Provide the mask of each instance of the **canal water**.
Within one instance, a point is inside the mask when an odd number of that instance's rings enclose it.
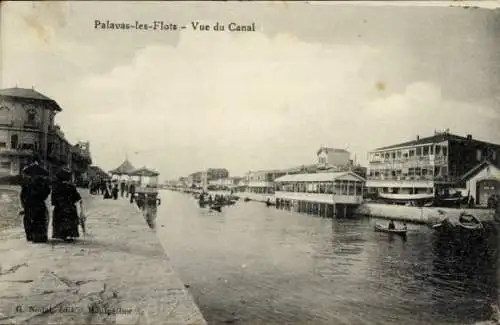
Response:
[[[157,232],[181,279],[186,283],[209,324],[334,324],[338,325],[389,324],[469,324],[490,318],[492,304],[498,301],[498,282],[497,269],[498,251],[497,230],[489,224],[487,239],[467,239],[468,245],[456,246],[424,226],[409,225],[409,234],[406,241],[373,231],[375,222],[388,222],[365,218],[329,219],[270,208],[261,203],[239,201],[236,205],[222,209],[221,213],[200,208],[192,196],[180,192],[163,191],[160,195],[163,202],[158,209]]]

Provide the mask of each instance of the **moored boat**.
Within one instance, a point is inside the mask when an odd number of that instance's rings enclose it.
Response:
[[[376,224],[374,228],[376,232],[381,232],[393,234],[404,236],[407,234],[407,229],[390,229],[386,227]]]
[[[210,209],[213,210],[220,212],[221,212],[222,206],[223,205],[216,204],[212,204],[214,205],[210,205]]]
[[[472,230],[481,230],[483,229],[483,225],[481,221],[476,217],[472,215],[463,213],[465,214],[460,215],[458,222],[458,226],[462,227],[463,229]]]

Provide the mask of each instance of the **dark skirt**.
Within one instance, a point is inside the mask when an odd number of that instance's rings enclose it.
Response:
[[[66,206],[55,206],[54,208],[52,224],[53,224],[53,238],[61,239],[78,238],[79,236],[79,228],[78,230],[79,223],[77,210],[75,205],[70,205]]]
[[[44,202],[39,203],[25,206],[23,222],[27,240],[32,241],[37,243],[42,242],[47,242],[48,238],[48,211]]]

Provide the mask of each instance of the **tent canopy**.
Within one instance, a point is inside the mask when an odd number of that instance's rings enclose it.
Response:
[[[121,165],[114,169],[110,171],[110,174],[115,175],[130,175],[135,169],[131,163],[130,163],[127,158]]]
[[[159,173],[154,170],[146,168],[147,167],[142,167],[133,171],[128,175],[133,176],[141,176],[152,177],[159,176]]]

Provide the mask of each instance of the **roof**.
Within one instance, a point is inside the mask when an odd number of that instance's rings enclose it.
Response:
[[[328,152],[337,152],[348,153],[350,152],[344,149],[342,149],[327,147],[323,147],[321,148],[317,151],[317,153],[318,155],[321,151],[326,150]]]
[[[405,142],[379,148],[375,149],[376,151],[381,150],[392,149],[402,147],[406,147],[426,144],[437,143],[445,141],[452,140],[461,142],[466,141],[471,141],[466,137],[464,137],[448,133],[438,133],[432,136],[417,139],[410,141]],[[488,144],[500,147],[500,145],[474,139],[471,140],[480,143]]]
[[[149,169],[144,166],[135,170],[130,173],[131,176],[143,176],[152,177],[157,176],[160,174],[156,171],[151,169]]]
[[[0,89],[0,96],[10,97],[12,98],[29,100],[46,102],[49,105],[48,108],[57,111],[62,111],[61,107],[52,99],[38,92],[33,89],[19,88],[14,88]]]
[[[492,166],[496,168],[500,168],[500,166],[497,165],[488,160],[484,160],[472,168],[466,173],[462,176],[462,180],[467,180],[473,177],[483,170],[485,168],[489,166]]]
[[[338,179],[353,180],[365,181],[363,178],[356,174],[351,172],[330,172],[328,173],[321,173],[299,174],[292,174],[286,175],[275,180],[275,182],[322,182],[333,181]]]
[[[97,166],[89,166],[88,173],[89,177],[91,180],[102,179],[109,179],[110,177],[106,172]]]
[[[124,175],[128,175],[135,170],[135,169],[131,163],[130,163],[127,158],[121,165],[114,169],[110,171],[111,174]]]

